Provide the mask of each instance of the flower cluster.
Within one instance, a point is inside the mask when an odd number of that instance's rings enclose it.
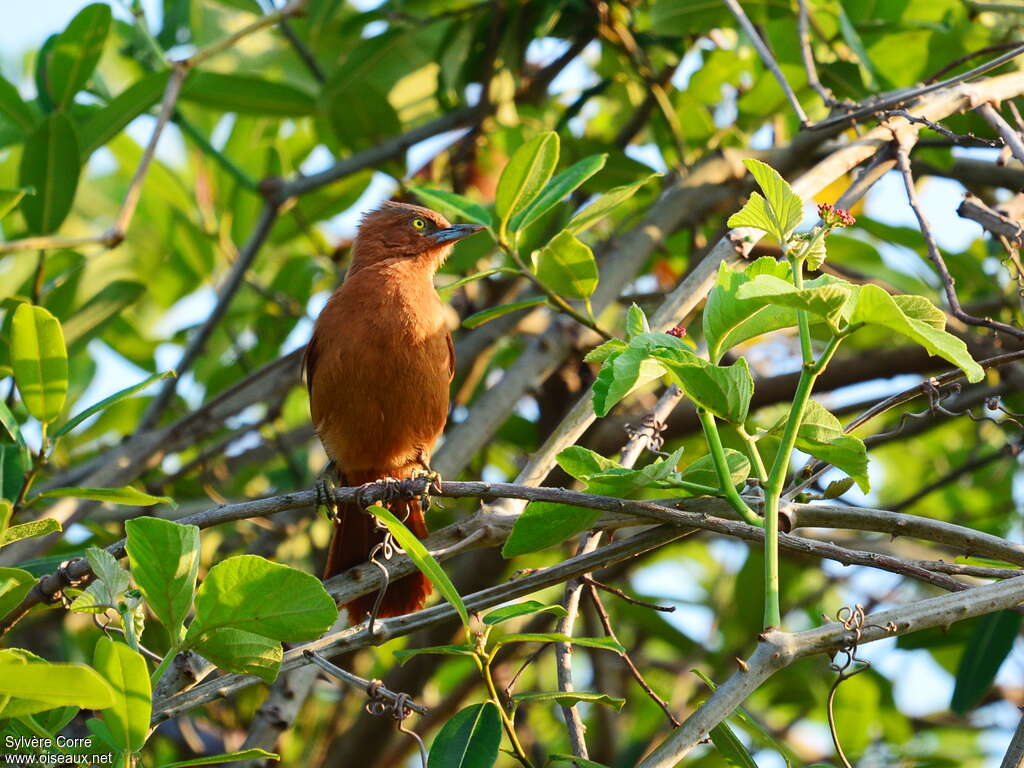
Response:
[[[856,220],[847,210],[835,207],[827,202],[819,205],[817,209],[819,217],[823,220],[825,226],[830,228],[837,227],[850,227],[854,225]]]
[[[677,338],[683,338],[686,334],[686,329],[680,326],[676,326],[666,331],[666,333]]]

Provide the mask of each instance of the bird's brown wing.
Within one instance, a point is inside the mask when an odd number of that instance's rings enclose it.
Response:
[[[314,331],[305,349],[302,364],[305,374],[307,390],[312,397],[313,378],[319,355],[316,328]]]
[[[448,359],[449,379],[450,381],[454,379],[456,363],[455,347],[450,331],[446,336],[448,352]]]

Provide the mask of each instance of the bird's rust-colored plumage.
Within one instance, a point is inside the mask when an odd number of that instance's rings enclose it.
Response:
[[[319,315],[306,354],[306,372],[313,423],[327,454],[335,463],[342,483],[354,486],[388,477],[402,479],[428,469],[433,447],[443,430],[448,413],[449,387],[454,370],[454,348],[445,321],[443,307],[433,285],[433,277],[456,241],[482,228],[474,225],[451,226],[441,214],[418,206],[389,202],[364,215],[352,249],[352,263],[346,277]],[[371,548],[380,540],[370,517],[354,504],[342,505],[330,546],[324,579],[366,561]],[[429,582],[419,572],[389,585],[379,616],[398,615],[420,609],[430,591]],[[391,503],[391,511],[422,539],[427,533],[419,502],[398,500]],[[347,605],[351,621],[360,621],[372,606],[374,595],[361,598]]]

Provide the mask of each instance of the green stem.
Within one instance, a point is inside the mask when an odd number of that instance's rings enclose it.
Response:
[[[744,442],[757,478],[761,481],[762,485],[767,482],[768,476],[763,460],[752,436],[746,430],[742,424],[737,426],[737,431],[739,435]]]
[[[710,454],[718,476],[722,492],[733,508],[741,518],[750,525],[761,527],[764,523],[749,507],[743,500],[733,485],[728,464],[715,419],[711,412],[705,408],[698,407],[697,411],[709,448]]]
[[[716,496],[720,493],[719,488],[691,482],[683,480],[670,480],[658,481],[654,486],[665,489],[678,489],[685,490],[696,495],[703,495]]]
[[[168,651],[157,667],[151,675],[151,686],[155,688],[176,656],[179,651],[178,647],[174,644]]]
[[[497,648],[489,654],[478,653],[475,658],[489,693],[490,699],[495,705],[498,710],[508,737],[518,760],[526,768],[534,768],[531,763],[515,731],[514,724],[506,711],[498,695],[490,670],[490,665]]]
[[[810,336],[809,323],[806,311],[797,310],[797,321],[803,362],[805,366],[813,364],[813,355]],[[803,287],[803,258],[796,256],[791,256],[789,260],[792,267],[794,286],[800,291]]]

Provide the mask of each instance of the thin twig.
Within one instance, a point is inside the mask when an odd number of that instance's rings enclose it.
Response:
[[[976,108],[976,112],[992,126],[1001,137],[1018,161],[1024,163],[1024,140],[1019,132],[1014,129],[990,103],[985,103]]]
[[[822,85],[819,79],[814,59],[809,28],[809,13],[806,0],[798,0],[798,30],[802,59],[810,87],[817,93],[827,107],[832,107],[837,103],[831,91]]]
[[[640,600],[629,595],[622,590],[618,588],[599,581],[589,576],[584,576],[583,580],[588,586],[592,586],[615,595],[625,601],[631,604],[653,610],[670,613],[676,610],[676,606],[664,606],[656,603]]]

